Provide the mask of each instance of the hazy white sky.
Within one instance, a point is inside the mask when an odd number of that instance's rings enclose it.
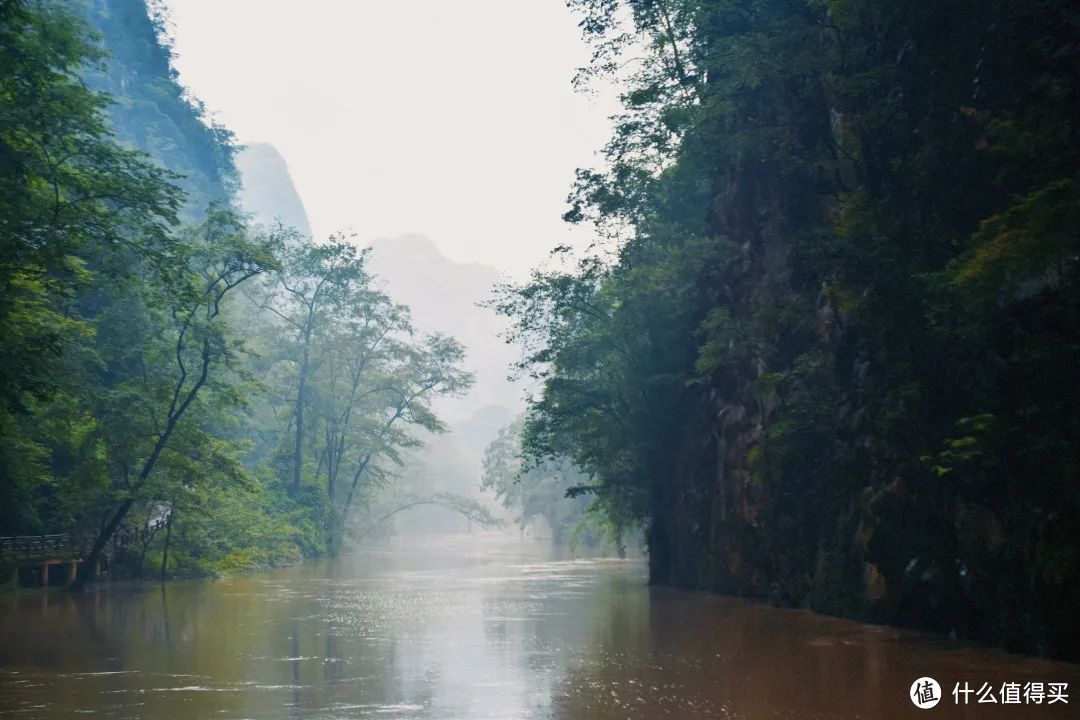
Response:
[[[181,79],[242,142],[266,141],[284,155],[317,235],[349,229],[366,239],[412,232],[427,234],[451,258],[489,263],[520,278],[558,243],[587,241],[588,229],[569,229],[560,219],[575,167],[594,165],[609,132],[613,98],[590,99],[571,90],[574,69],[587,63],[589,50],[581,39],[574,16],[560,0],[173,0],[169,3]]]

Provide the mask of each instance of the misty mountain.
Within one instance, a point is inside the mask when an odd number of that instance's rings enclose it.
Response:
[[[310,224],[302,201],[292,181],[286,161],[273,145],[265,143],[252,143],[245,146],[236,154],[235,162],[242,181],[238,199],[242,208],[253,215],[255,224],[270,226],[278,222],[294,228],[308,238],[312,236]]]
[[[396,301],[409,305],[418,331],[450,333],[467,348],[466,366],[476,375],[476,384],[465,397],[441,400],[435,408],[452,428],[454,439],[477,469],[485,447],[501,427],[509,423],[522,407],[521,390],[505,379],[510,365],[518,355],[497,336],[503,326],[497,315],[477,305],[488,297],[492,286],[500,280],[499,270],[486,264],[457,262],[445,256],[431,239],[414,233],[392,238],[378,238],[371,243],[371,269],[379,277],[384,290]],[[310,224],[304,206],[289,174],[287,162],[272,145],[252,142],[237,153],[236,163],[241,179],[240,203],[257,224],[269,225],[279,221],[311,236]]]
[[[458,262],[446,257],[429,238],[414,233],[393,238],[380,238],[371,243],[371,268],[385,283],[384,290],[396,300],[410,306],[417,329],[426,332],[438,331],[451,334],[464,344],[467,350],[466,367],[476,374],[476,384],[465,398],[444,401],[439,407],[446,420],[454,422],[467,418],[486,406],[503,406],[513,414],[521,407],[520,390],[506,380],[509,366],[517,357],[516,351],[497,337],[504,324],[493,312],[477,305],[489,297],[491,289],[501,278],[497,269],[483,264]]]
[[[83,81],[93,90],[107,93],[112,100],[107,109],[111,129],[121,141],[150,155],[155,162],[178,174],[174,181],[187,195],[184,217],[187,221],[200,218],[208,202],[230,203],[233,195],[236,177],[230,131],[209,119],[201,103],[190,95],[180,83],[172,65],[173,55],[162,16],[142,0],[89,0],[73,6],[96,36],[95,42],[105,54],[101,64],[89,62],[83,72]]]
[[[513,422],[516,414],[508,407],[503,405],[490,405],[481,408],[470,417],[453,425],[452,433],[458,445],[467,456],[482,461],[483,455],[488,446],[495,438],[499,430]]]

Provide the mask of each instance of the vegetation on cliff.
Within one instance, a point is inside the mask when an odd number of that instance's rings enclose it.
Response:
[[[506,429],[489,449],[483,482],[526,522],[542,515],[558,539],[586,526],[618,545],[634,528],[645,528],[653,582],[746,595],[828,612],[913,624],[1023,651],[1080,659],[1080,413],[1080,127],[1080,8],[1064,0],[921,3],[874,0],[569,0],[595,53],[576,81],[613,80],[624,89],[604,168],[578,171],[566,220],[595,225],[600,241],[580,254],[560,246],[550,267],[498,290],[491,303],[511,322],[507,337],[525,350],[519,369],[538,381],[525,420]],[[417,332],[407,308],[387,295],[349,236],[313,242],[287,227],[253,228],[237,209],[233,140],[178,83],[162,19],[141,0],[0,1],[0,535],[65,531],[91,547],[80,585],[101,553],[113,558],[114,575],[204,573],[272,565],[339,549],[357,513],[375,524],[403,508],[437,501],[481,522],[484,508],[449,495],[384,492],[420,438],[445,429],[432,407],[472,385],[461,344],[446,335]]]
[[[201,108],[178,85],[159,25],[140,0],[83,3],[1,0],[0,5],[0,389],[0,535],[68,533],[88,550],[75,585],[86,583],[100,556],[111,558],[112,576],[198,574],[268,566],[340,548],[351,509],[375,502],[402,450],[420,442],[408,428],[444,429],[430,407],[434,398],[468,389],[472,376],[462,369],[463,349],[452,337],[414,332],[408,309],[381,292],[363,254],[348,237],[313,243],[287,228],[252,230],[233,205],[233,149],[229,132],[205,122]]]
[[[622,83],[624,109],[607,149],[608,169],[579,171],[567,220],[596,223],[607,242],[578,257],[572,270],[539,271],[524,285],[502,287],[493,304],[515,321],[509,338],[525,347],[522,367],[543,381],[524,428],[525,451],[535,462],[566,455],[590,477],[583,487],[616,523],[646,524],[653,582],[748,595],[829,612],[915,624],[1020,650],[1078,659],[1080,568],[1080,383],[1076,382],[1080,342],[1080,126],[1080,10],[1068,2],[907,3],[888,0],[571,0],[596,51],[580,82],[604,75]]]

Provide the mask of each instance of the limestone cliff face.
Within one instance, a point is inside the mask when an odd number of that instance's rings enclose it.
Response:
[[[806,533],[798,533],[807,546],[775,547],[768,525],[775,522],[785,500],[774,495],[766,478],[769,472],[769,429],[777,408],[777,392],[763,380],[776,369],[768,349],[761,345],[714,368],[706,388],[687,391],[680,446],[672,448],[671,477],[657,505],[665,510],[654,520],[652,532],[653,580],[661,583],[804,605],[813,588],[809,573],[815,544]],[[749,324],[763,306],[793,305],[795,298],[783,281],[788,272],[788,241],[793,210],[786,199],[784,183],[772,167],[736,167],[715,180],[715,197],[708,223],[712,234],[735,240],[736,252],[702,274],[703,293],[712,307],[722,308],[737,322]]]
[[[860,615],[872,612],[881,597],[880,572],[864,562],[868,527],[860,526],[864,508],[887,482],[871,474],[859,478],[867,492],[841,484],[839,467],[800,466],[820,448],[835,448],[837,457],[851,455],[867,441],[862,415],[847,400],[857,379],[846,319],[830,297],[793,282],[792,249],[804,228],[826,226],[835,187],[784,172],[779,161],[748,163],[738,156],[727,156],[727,169],[716,177],[707,223],[710,235],[728,240],[732,249],[700,274],[701,292],[709,309],[720,309],[741,329],[742,343],[708,371],[707,381],[686,390],[679,445],[671,449],[668,477],[658,479],[654,491],[650,549],[653,582],[754,597],[825,611]],[[805,121],[815,133],[828,133],[827,104],[821,95],[809,93],[800,99],[806,105],[777,112],[776,126],[796,125],[792,117],[822,117],[821,122]],[[816,401],[802,403],[811,387]]]
[[[112,128],[120,140],[152,156],[156,162],[179,175],[176,181],[189,197],[184,219],[197,221],[209,202],[228,203],[233,200],[235,189],[235,171],[230,131],[212,122],[197,99],[193,100],[179,81],[172,63],[172,52],[160,18],[144,0],[87,0],[76,4],[90,29],[97,33],[101,49],[108,53],[103,66],[91,65],[85,70],[84,79],[92,89],[106,93],[115,101],[107,108]]]
[[[286,161],[272,145],[264,143],[250,143],[237,153],[236,164],[241,177],[242,186],[239,195],[240,204],[245,211],[251,213],[256,224],[272,227],[279,222],[288,227],[292,227],[306,237],[311,237],[312,231],[303,203],[293,183]]]

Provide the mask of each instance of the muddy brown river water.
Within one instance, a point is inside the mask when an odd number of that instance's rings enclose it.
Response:
[[[174,720],[264,718],[805,718],[1080,718],[1080,666],[954,646],[935,638],[725,598],[648,587],[641,561],[568,558],[541,545],[490,535],[428,538],[266,574],[222,580],[103,586],[79,596],[57,593],[0,596],[0,718],[158,718]],[[1068,704],[1001,703],[1003,683],[1067,683]],[[937,679],[943,696],[935,708],[920,710],[908,699],[912,682],[923,675]],[[999,702],[958,705],[951,691],[958,682],[976,691],[988,682]]]

